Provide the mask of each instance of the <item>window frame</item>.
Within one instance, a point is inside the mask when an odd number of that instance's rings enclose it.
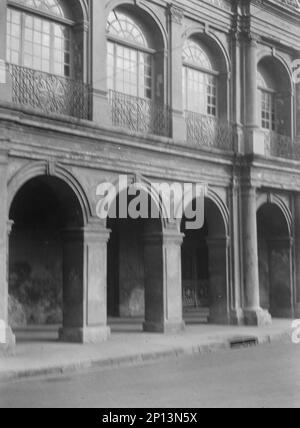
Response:
[[[31,69],[42,73],[49,74],[68,79],[72,79],[74,75],[74,56],[73,33],[72,29],[74,22],[68,19],[62,18],[56,15],[52,14],[36,9],[30,7],[24,6],[12,0],[8,1],[7,9],[6,24],[8,21],[8,12],[11,11],[20,13],[20,49],[19,53],[18,64],[12,63],[18,66]],[[25,51],[24,47],[26,41],[25,39],[26,17],[37,18],[50,24],[50,31],[49,35],[50,39],[50,47],[49,45],[50,55],[49,64],[50,66],[49,71],[45,71],[40,68],[30,67],[26,66],[24,61]],[[70,56],[68,65],[69,69],[69,75],[55,73],[54,65],[55,66],[54,56],[55,54],[54,42],[55,38],[54,31],[54,25],[62,26],[68,29],[69,35],[70,50],[68,52]],[[7,27],[6,32],[6,41],[9,36]],[[8,52],[8,45],[6,48],[6,52]],[[65,63],[63,63],[63,68],[65,67]]]
[[[218,85],[220,73],[216,71],[207,69],[192,63],[183,60],[183,84],[185,85],[183,93],[184,98],[183,102],[185,111],[190,111],[193,113],[202,114],[205,116],[213,118],[219,118],[219,105],[218,100],[219,90]],[[207,90],[208,86],[206,84],[206,102],[205,100],[206,111],[205,113],[195,112],[191,111],[188,107],[188,74],[189,70],[193,70],[197,72],[206,76],[212,77],[215,79],[215,83],[216,95],[215,94],[216,101],[216,105],[214,106],[217,114],[213,115],[208,112],[210,106],[208,102],[208,98],[210,95]]]
[[[112,76],[113,84],[113,88],[107,88],[110,90],[118,92],[116,88],[117,66],[117,56],[116,54],[118,45],[136,52],[138,58],[140,54],[145,54],[150,56],[150,60],[151,62],[150,66],[151,70],[151,98],[146,97],[145,94],[141,97],[140,90],[139,78],[140,80],[139,72],[137,72],[137,79],[136,83],[137,95],[129,94],[125,92],[124,94],[130,96],[135,96],[142,99],[152,101],[155,99],[155,61],[154,57],[156,50],[140,44],[132,42],[115,35],[110,34],[107,30],[106,38],[107,42],[113,44],[114,49],[113,60],[113,78]],[[137,59],[137,68],[139,68],[140,63]],[[109,75],[106,80],[109,82]],[[108,48],[107,50],[107,58],[108,56]]]
[[[270,89],[260,86],[258,86],[259,93],[260,111],[260,126],[264,131],[269,132],[277,132],[277,116],[276,97],[276,93],[274,90]],[[263,116],[263,112],[267,110],[263,110],[263,100],[262,96],[266,94],[269,98],[270,104],[270,111],[269,109],[268,113],[270,116],[269,123],[269,127],[264,127],[262,123],[267,121]],[[274,114],[274,118],[273,120],[273,116]]]

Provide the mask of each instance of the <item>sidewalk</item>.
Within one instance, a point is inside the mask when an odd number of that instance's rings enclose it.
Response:
[[[140,322],[128,321],[121,322],[113,321],[112,326],[112,335],[108,341],[97,345],[84,345],[60,343],[56,341],[56,332],[49,329],[45,337],[45,330],[43,330],[44,341],[40,341],[41,330],[36,330],[30,333],[30,341],[25,333],[18,335],[19,340],[14,357],[0,358],[0,381],[14,380],[26,377],[54,374],[68,373],[95,367],[104,369],[118,367],[123,365],[140,364],[144,362],[187,355],[199,354],[248,345],[268,343],[272,341],[287,339],[291,332],[291,320],[274,320],[272,326],[262,328],[207,325],[188,325],[184,333],[173,335],[151,334],[143,333]]]

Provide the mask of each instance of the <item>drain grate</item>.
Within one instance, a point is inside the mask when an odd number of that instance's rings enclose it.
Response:
[[[230,347],[233,349],[240,348],[244,348],[258,345],[258,341],[257,337],[235,337],[230,340]]]

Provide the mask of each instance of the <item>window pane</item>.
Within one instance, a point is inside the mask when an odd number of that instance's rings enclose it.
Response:
[[[7,61],[14,64],[20,64],[21,42],[21,13],[12,9],[8,9],[7,12],[7,52],[6,57],[7,55]]]

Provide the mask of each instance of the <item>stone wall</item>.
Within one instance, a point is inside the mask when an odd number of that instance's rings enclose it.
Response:
[[[27,324],[61,324],[62,320],[62,249],[59,234],[51,231],[29,230],[23,231],[19,230],[12,233],[10,241],[10,268],[9,283],[10,305],[10,324],[14,327]]]

